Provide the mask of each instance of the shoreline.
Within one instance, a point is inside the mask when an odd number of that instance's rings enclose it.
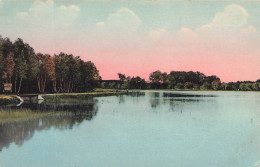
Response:
[[[18,99],[16,95],[0,95],[0,105],[4,105],[17,104],[20,102],[21,102],[19,98]]]
[[[64,93],[46,94],[40,94],[44,99],[45,100],[59,100],[69,98],[76,98],[74,99],[87,98],[97,97],[108,96],[114,96],[126,94],[126,92],[125,90],[107,89],[95,89],[95,90],[91,92],[79,93]]]
[[[203,91],[210,92],[260,92],[260,91],[244,91],[224,90],[201,90],[183,89],[179,89],[181,90],[175,89],[131,89],[127,90],[121,89],[100,89],[98,88],[93,91],[89,92],[79,93],[64,93],[44,94],[38,94],[40,95],[47,101],[56,100],[60,100],[62,99],[73,98],[77,99],[84,98],[100,97],[105,96],[114,96],[127,94],[127,92],[136,91],[174,91],[178,92],[183,91],[188,92],[192,91],[203,92]],[[14,105],[19,103],[22,101],[16,96],[18,95],[6,95],[0,94],[0,105]]]
[[[38,94],[41,95],[46,101],[59,100],[71,98],[75,99],[88,98],[96,97],[109,96],[115,96],[122,95],[128,93],[124,90],[108,89],[95,89],[95,90],[91,92],[79,93],[64,93],[46,94]],[[20,103],[21,101],[18,97],[17,95],[0,95],[0,105],[15,105]]]

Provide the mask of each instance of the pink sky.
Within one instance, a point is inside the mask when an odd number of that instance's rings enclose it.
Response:
[[[79,56],[84,60],[94,62],[98,69],[103,79],[117,79],[117,73],[122,73],[128,76],[140,76],[148,80],[150,73],[157,70],[162,72],[179,71],[199,71],[207,75],[217,75],[224,82],[243,80],[250,80],[254,81],[260,78],[260,49],[259,16],[260,18],[259,2],[248,2],[248,3],[224,1],[220,3],[212,2],[210,9],[204,1],[193,3],[186,1],[177,3],[168,1],[155,3],[148,1],[143,3],[147,5],[147,8],[143,8],[142,3],[120,3],[115,2],[99,4],[100,10],[95,10],[90,6],[95,3],[87,2],[79,2],[65,1],[58,2],[50,0],[43,0],[32,2],[26,2],[27,8],[18,5],[16,8],[9,8],[13,12],[3,11],[11,14],[0,15],[0,25],[3,36],[11,37],[13,40],[20,37],[30,44],[38,52],[47,53],[52,54],[62,52]],[[0,6],[9,3],[8,1],[0,2]]]

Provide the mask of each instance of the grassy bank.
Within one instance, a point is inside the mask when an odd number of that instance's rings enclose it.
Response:
[[[16,95],[0,95],[0,105],[1,105],[16,104],[20,102],[20,101],[17,97],[16,99]]]
[[[95,90],[91,92],[81,93],[65,93],[47,94],[42,94],[41,96],[46,100],[57,100],[70,98],[75,99],[79,99],[93,97],[108,96],[112,96],[121,95],[126,93],[126,91],[111,89],[95,89]]]

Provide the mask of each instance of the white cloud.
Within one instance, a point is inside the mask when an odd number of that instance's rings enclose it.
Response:
[[[149,34],[150,37],[153,38],[158,38],[163,37],[168,35],[168,31],[164,29],[159,29],[155,30],[151,30]]]
[[[67,25],[71,25],[76,18],[77,18],[80,11],[80,8],[78,6],[74,5],[66,6],[63,5],[59,7],[59,15],[58,13],[60,21],[61,22]]]
[[[244,26],[247,22],[247,18],[249,15],[245,9],[241,6],[236,4],[231,4],[233,5],[228,5],[223,12],[216,13],[214,18],[212,22],[201,27],[203,29],[207,28],[220,27],[240,27]]]
[[[238,42],[242,40],[246,41],[255,40],[257,37],[254,38],[254,35],[257,30],[253,25],[248,25],[247,22],[249,15],[245,9],[241,6],[236,4],[232,4],[225,7],[224,11],[216,13],[214,19],[209,23],[201,26],[197,29],[194,31],[205,41],[217,41],[220,43],[225,44],[223,43],[228,43],[236,45]]]
[[[198,34],[197,34],[192,30],[190,28],[184,27],[183,28],[182,27],[178,33],[179,37],[184,38],[182,37],[186,38],[189,37],[187,38],[192,37],[193,37],[193,38],[198,36]]]
[[[66,12],[71,11],[80,11],[80,8],[79,7],[75,5],[71,5],[67,7],[64,5],[62,5],[62,7],[61,5],[59,9],[61,10],[68,11]]]
[[[256,28],[253,26],[251,25],[247,27],[246,28],[241,30],[241,34],[242,33],[246,35],[248,35],[256,32]]]
[[[48,1],[42,1],[36,0],[33,4],[31,8],[30,8],[28,12],[30,15],[39,16],[45,15],[49,13],[49,12],[52,8],[53,7],[53,3],[49,3]]]
[[[21,19],[27,19],[28,22],[34,25],[48,26],[53,25],[71,25],[73,22],[78,16],[80,9],[79,7],[75,5],[65,6],[63,5],[59,7],[56,7],[53,0],[48,0],[44,1],[40,0],[36,0],[28,11],[19,12],[16,16]]]
[[[101,22],[99,22],[96,24],[100,31],[106,34],[115,35],[128,35],[133,33],[137,31],[139,26],[141,23],[141,19],[131,10],[127,8],[120,8],[117,12],[109,15],[105,21]]]

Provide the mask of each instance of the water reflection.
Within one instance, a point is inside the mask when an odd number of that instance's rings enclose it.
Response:
[[[130,91],[132,92],[128,92],[127,95],[133,97],[138,97],[145,96],[145,92],[135,91]]]
[[[181,93],[172,93],[164,92],[163,95],[163,97],[186,97],[184,98],[191,97],[216,97],[216,95],[208,94],[195,94]]]
[[[85,120],[91,120],[97,114],[98,108],[96,104],[97,100],[92,99],[87,101],[78,103],[50,103],[34,104],[30,104],[26,103],[18,107],[17,106],[1,107],[0,110],[0,114],[10,114],[10,120],[0,120],[0,152],[4,148],[9,146],[12,142],[20,146],[27,140],[31,139],[36,131],[46,130],[51,128],[55,128],[60,130],[67,129],[72,129],[76,125],[80,124]],[[27,114],[26,118],[22,118],[23,114]],[[28,113],[33,116],[28,118]],[[17,116],[19,113],[19,117]],[[15,117],[12,119],[11,117]]]
[[[187,105],[194,103],[197,103],[204,100],[211,101],[209,100],[214,100],[214,99],[210,97],[216,97],[216,95],[196,94],[181,93],[161,92],[151,92],[149,93],[150,101],[149,99],[150,105],[151,107],[155,109],[161,105],[168,106],[170,107],[170,111],[178,111],[182,112],[182,106]],[[178,108],[175,107],[179,106],[178,107]]]

